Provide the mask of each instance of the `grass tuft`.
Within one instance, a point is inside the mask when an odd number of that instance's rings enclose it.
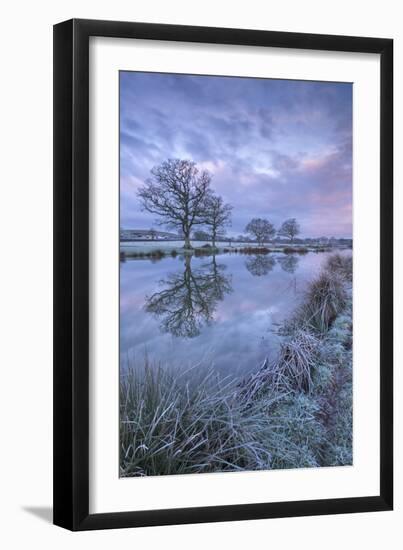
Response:
[[[276,438],[275,429],[268,414],[274,398],[267,396],[258,402],[237,399],[234,383],[217,379],[210,370],[203,380],[188,382],[160,367],[153,368],[147,364],[143,371],[132,369],[122,376],[120,395],[120,444],[120,471],[122,477],[188,473],[263,469],[270,468],[273,451],[266,443],[270,440],[274,446]]]

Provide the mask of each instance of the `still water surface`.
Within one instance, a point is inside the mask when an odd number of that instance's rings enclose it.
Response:
[[[307,284],[320,270],[329,253],[310,253],[303,255],[276,254],[249,256],[237,254],[230,254],[197,258],[170,257],[155,261],[140,259],[128,260],[120,264],[120,358],[122,370],[129,364],[143,364],[145,355],[154,363],[175,368],[188,368],[198,364],[213,367],[222,374],[237,376],[256,369],[267,357],[271,358],[276,353],[280,339],[276,332],[280,323],[292,313],[300,301]]]

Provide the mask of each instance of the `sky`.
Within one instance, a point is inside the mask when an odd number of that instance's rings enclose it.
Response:
[[[211,188],[233,206],[232,226],[227,233],[234,235],[243,233],[248,222],[254,217],[266,218],[278,228],[286,218],[296,218],[300,224],[302,237],[352,237],[352,84],[268,79],[131,72],[120,72],[120,189],[121,227],[127,229],[146,229],[157,226],[155,216],[142,211],[136,192],[150,176],[151,169],[171,157],[195,161],[199,169],[208,170],[212,177]]]

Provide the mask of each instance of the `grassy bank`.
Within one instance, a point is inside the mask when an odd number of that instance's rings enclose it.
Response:
[[[352,464],[352,338],[351,259],[335,254],[329,258],[320,276],[312,282],[300,307],[282,327],[283,340],[277,358],[272,362],[267,362],[245,379],[236,381],[220,379],[211,371],[201,378],[197,370],[179,375],[145,363],[140,372],[133,368],[122,376],[120,402],[120,467],[122,476],[135,476],[224,471],[309,467]]]

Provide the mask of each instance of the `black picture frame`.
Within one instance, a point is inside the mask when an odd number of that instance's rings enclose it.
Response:
[[[393,505],[393,217],[393,39],[319,35],[281,32],[72,19],[54,26],[54,524],[72,530],[84,530],[224,521],[391,510]],[[370,53],[380,54],[381,61],[380,186],[381,207],[380,312],[380,494],[363,497],[235,505],[94,514],[89,514],[89,252],[89,38],[93,36],[236,45]]]

